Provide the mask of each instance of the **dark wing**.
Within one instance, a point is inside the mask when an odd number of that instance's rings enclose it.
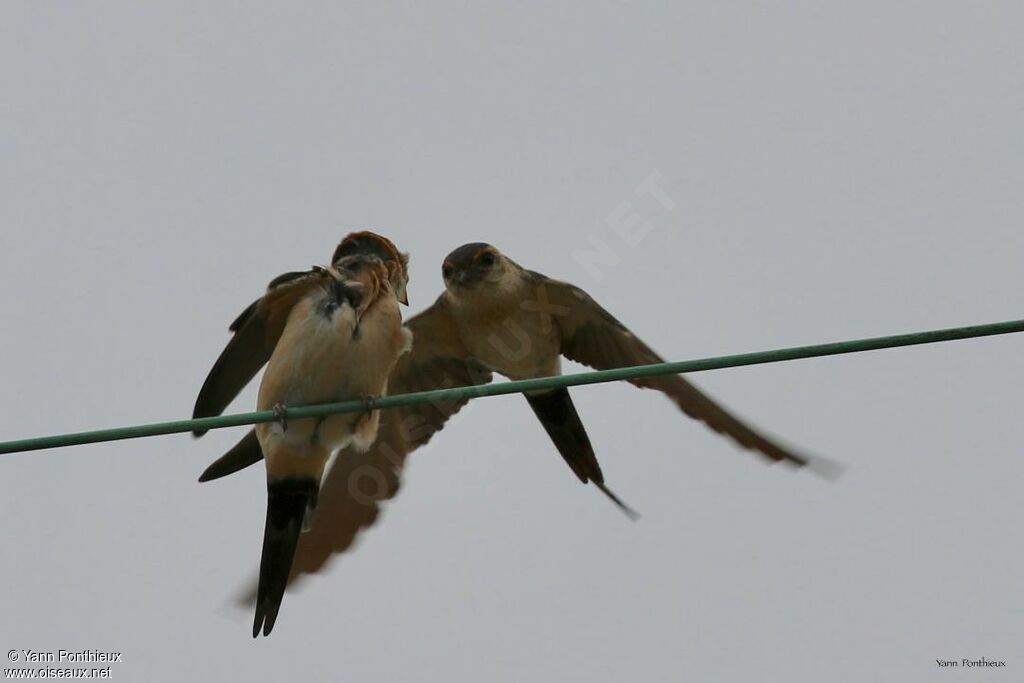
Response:
[[[532,284],[538,288],[538,299],[545,298],[560,335],[562,353],[568,358],[599,370],[665,362],[662,358],[587,294],[573,285],[553,280],[537,273],[531,273]],[[787,461],[799,466],[807,465],[813,459],[787,449],[760,434],[695,387],[680,375],[662,375],[629,380],[635,386],[659,390],[668,396],[686,415],[703,422],[715,431],[731,438],[744,448],[754,450],[774,461]],[[812,458],[824,469],[829,469],[824,459]]]
[[[316,271],[285,273],[271,281],[263,297],[249,305],[234,321],[229,328],[233,335],[210,371],[198,395],[192,418],[218,416],[268,361],[282,332],[289,313],[296,301],[323,277]],[[196,429],[192,433],[197,437],[202,436],[207,430]]]
[[[341,450],[335,458],[321,485],[318,506],[312,528],[300,537],[290,580],[295,582],[301,575],[320,571],[334,555],[350,550],[361,531],[373,525],[379,517],[382,503],[394,497],[399,490],[401,473],[407,455],[430,440],[432,436],[443,428],[449,417],[459,411],[468,398],[413,405],[382,410],[377,440],[366,453],[358,453],[350,448]],[[413,333],[412,350],[400,358],[389,380],[388,393],[395,394],[486,384],[492,380],[492,373],[469,358],[456,330],[446,299],[442,296],[429,308],[409,320],[406,325]],[[242,598],[250,603],[256,594],[254,589]]]
[[[238,443],[218,459],[209,465],[199,478],[198,482],[205,482],[220,478],[231,474],[263,460],[263,453],[256,434],[255,429],[250,429]]]

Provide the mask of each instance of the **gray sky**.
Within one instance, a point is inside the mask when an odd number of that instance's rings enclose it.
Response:
[[[440,293],[442,256],[465,241],[490,241],[527,267],[580,284],[666,357],[680,359],[1022,317],[1024,87],[1019,4],[891,3],[757,5],[561,3],[530,9],[408,3],[345,8],[339,4],[7,2],[0,6],[0,203],[2,439],[185,417],[234,317],[276,274],[324,261],[348,230],[375,227],[412,253],[411,311],[421,310]],[[632,525],[593,488],[578,485],[519,396],[485,399],[471,405],[409,463],[402,493],[355,552],[287,598],[272,637],[252,642],[250,614],[229,604],[258,561],[266,505],[261,468],[201,487],[194,479],[241,433],[234,429],[2,457],[0,512],[6,531],[0,649],[117,649],[114,680],[583,680],[1020,681],[1024,658],[1024,554],[1020,546],[1022,337],[1007,337],[707,373],[695,381],[767,431],[851,467],[836,485],[762,462],[679,415],[665,398],[617,383],[573,391],[611,486],[645,516]],[[637,246],[628,246],[608,223],[633,212],[652,227]],[[935,658],[1006,659],[1006,670],[937,670]],[[614,256],[596,272],[573,253],[600,243]],[[673,209],[634,190],[657,172]],[[253,409],[254,385],[231,408]]]

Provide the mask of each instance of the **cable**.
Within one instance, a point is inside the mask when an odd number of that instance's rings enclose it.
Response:
[[[371,408],[388,408],[430,402],[439,402],[454,399],[468,399],[632,379],[665,374],[689,373],[718,369],[851,353],[995,335],[1024,332],[1024,319],[972,326],[934,330],[898,335],[862,339],[684,361],[655,364],[466,387],[460,387],[382,397],[370,401],[356,400],[335,403],[287,407],[286,419],[297,419],[349,412],[361,412]],[[196,429],[214,429],[274,421],[279,418],[272,410],[130,426],[17,440],[0,443],[0,454],[4,454],[186,432]]]

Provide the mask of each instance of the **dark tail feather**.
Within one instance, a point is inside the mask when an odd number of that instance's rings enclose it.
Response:
[[[588,437],[566,387],[541,394],[524,394],[527,400],[559,452],[576,475],[584,483],[591,481],[631,519],[639,518],[637,513],[624,503],[604,485],[604,477]]]
[[[614,503],[629,517],[631,521],[636,521],[640,518],[640,514],[624,502],[614,493],[602,483],[594,481],[594,484]]]
[[[253,637],[257,637],[261,630],[265,637],[271,632],[277,617],[291,570],[297,543],[307,509],[316,505],[317,483],[311,480],[285,479],[268,484],[268,503],[266,524],[256,601]]]
[[[255,430],[250,430],[236,445],[206,468],[199,478],[198,482],[204,482],[220,478],[241,470],[263,459],[263,454],[257,438]]]

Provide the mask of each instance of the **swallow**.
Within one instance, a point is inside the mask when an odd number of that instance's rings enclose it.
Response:
[[[446,288],[442,298],[451,313],[459,340],[474,360],[490,370],[514,380],[560,375],[563,357],[598,370],[659,363],[665,360],[579,287],[524,268],[488,243],[469,243],[451,252],[442,263],[442,275]],[[658,390],[671,399],[682,412],[773,462],[783,461],[799,467],[814,464],[820,474],[834,474],[831,462],[800,454],[784,447],[753,429],[680,375],[663,375],[628,380],[637,387]],[[592,482],[622,508],[631,513],[604,485],[604,476],[591,443],[567,388],[525,393],[529,405],[569,467],[583,483]]]
[[[265,532],[252,636],[269,635],[278,616],[301,529],[309,528],[326,462],[333,451],[348,447],[363,453],[375,442],[379,421],[379,410],[286,421],[286,405],[330,402],[384,395],[388,378],[399,357],[411,348],[411,334],[402,324],[399,302],[390,285],[384,262],[374,256],[352,255],[268,289],[269,308],[288,307],[285,325],[272,353],[259,388],[257,409],[280,412],[280,420],[258,424],[254,429],[266,464],[268,501]]]
[[[398,304],[406,302],[408,255],[400,254],[390,241],[371,233],[356,233],[343,239],[336,250],[330,267],[283,274],[270,283],[264,296],[248,307],[230,327],[235,333],[204,383],[194,411],[197,415],[219,414],[265,362],[267,366],[258,394],[258,409],[281,413],[278,421],[258,425],[234,452],[249,461],[266,460],[268,503],[253,633],[268,635],[274,626],[290,572],[300,531],[309,528],[318,497],[324,467],[331,453],[344,447],[360,454],[375,441],[380,411],[286,421],[286,405],[341,400],[385,394],[388,376],[400,356],[411,347],[411,333],[403,326]]]

